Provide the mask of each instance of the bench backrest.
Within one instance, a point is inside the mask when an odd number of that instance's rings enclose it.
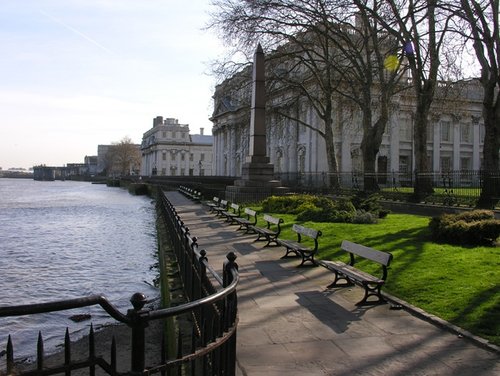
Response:
[[[250,217],[255,217],[257,214],[258,213],[254,210],[249,208],[245,208],[244,212],[247,216],[249,220]]]
[[[388,266],[393,258],[392,254],[385,252],[379,251],[375,249],[355,243],[346,240],[342,240],[341,249],[352,254],[357,255],[361,257],[378,263],[384,266]],[[352,264],[355,263],[351,255],[351,257]]]
[[[238,204],[232,203],[231,202],[230,208],[234,210],[235,212],[239,211],[240,207]]]
[[[214,203],[219,203],[220,199],[218,197],[214,196],[212,200]]]
[[[267,223],[269,228],[270,223],[271,224],[279,225],[278,226],[279,228],[280,223],[283,223],[283,219],[279,218],[273,217],[267,214],[264,214],[263,218]]]
[[[228,204],[228,201],[226,200],[221,200],[220,203],[220,207],[227,208]]]
[[[322,234],[320,230],[317,230],[299,225],[297,224],[293,224],[292,229],[295,232],[299,235],[304,235],[309,237],[313,239],[317,239]]]

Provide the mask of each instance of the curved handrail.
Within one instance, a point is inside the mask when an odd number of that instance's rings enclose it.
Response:
[[[237,273],[235,269],[231,269],[233,279],[231,283],[226,287],[216,293],[200,299],[187,303],[177,306],[158,310],[150,311],[148,315],[148,319],[155,319],[164,318],[170,316],[174,316],[194,309],[204,305],[211,304],[227,296],[236,291],[236,287],[239,281],[239,273]]]
[[[85,297],[43,303],[39,303],[4,307],[0,307],[0,317],[15,316],[19,316],[32,314],[52,312],[96,305],[100,305],[107,313],[118,321],[128,324],[131,323],[130,318],[122,314],[104,295],[93,295]]]
[[[0,307],[0,317],[18,316],[59,311],[96,305],[100,305],[110,316],[123,323],[132,325],[133,321],[130,316],[122,314],[104,295],[92,295],[86,297],[42,303]],[[229,268],[232,275],[232,280],[230,284],[214,294],[178,306],[157,310],[140,312],[146,321],[177,315],[193,309],[207,304],[211,304],[225,297],[234,292],[239,281],[239,274],[234,266]],[[130,300],[134,306],[134,311],[139,312],[147,302],[144,295],[140,293],[135,293]]]

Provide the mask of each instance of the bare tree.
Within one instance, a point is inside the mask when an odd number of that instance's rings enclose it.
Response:
[[[441,65],[441,58],[446,55],[444,51],[447,47],[449,36],[449,25],[453,14],[439,6],[442,0],[385,0],[382,8],[375,9],[368,1],[364,1],[366,10],[384,26],[385,30],[398,40],[403,49],[406,62],[411,75],[411,84],[413,88],[416,102],[414,117],[413,135],[415,160],[415,168],[418,174],[415,184],[415,200],[432,193],[432,183],[430,177],[425,176],[429,171],[427,149],[427,130],[433,102],[438,84]]]
[[[138,171],[141,163],[141,154],[138,145],[135,145],[129,137],[125,137],[120,141],[112,144],[109,149],[106,158],[108,169],[108,175],[114,175],[127,176]]]
[[[273,67],[268,74],[274,83],[270,85],[272,90],[279,91],[286,83],[288,92],[288,99],[275,109],[277,113],[295,120],[301,124],[314,130],[322,135],[326,143],[328,164],[330,172],[336,173],[338,169],[335,152],[333,132],[333,108],[331,100],[336,80],[328,60],[335,55],[326,33],[328,19],[324,7],[326,2],[318,0],[310,1],[273,0],[253,2],[242,0],[217,0],[212,3],[219,9],[213,16],[211,26],[220,30],[226,41],[232,42],[234,48],[247,52],[254,49],[258,41],[266,51],[272,51]],[[312,125],[291,109],[296,108],[297,104],[304,100],[308,101],[324,124],[321,128]],[[282,83],[276,85],[277,80]]]
[[[391,96],[402,87],[397,85],[403,74],[400,62],[403,56],[396,53],[402,50],[399,41],[391,36],[369,17],[370,13],[366,10],[364,2],[316,0],[312,1],[290,0],[272,0],[253,2],[241,0],[213,1],[219,11],[213,17],[212,27],[219,29],[227,41],[231,41],[237,49],[245,50],[253,47],[256,40],[273,51],[269,56],[270,97],[279,98],[271,103],[271,111],[314,130],[325,139],[329,171],[334,177],[338,170],[335,149],[334,128],[336,115],[342,112],[341,103],[357,108],[361,115],[363,138],[361,145],[365,175],[365,190],[378,190],[374,176],[376,158],[389,117]],[[309,123],[301,110],[305,103],[313,109],[323,124]],[[396,59],[391,69],[387,69],[387,57]]]
[[[481,69],[479,80],[483,89],[483,115],[485,131],[483,149],[482,172],[482,190],[477,205],[482,208],[493,208],[500,197],[500,183],[498,175],[500,168],[499,158],[500,144],[500,39],[499,6],[499,0],[462,0],[458,2],[449,2],[450,7],[457,13],[459,18],[465,22],[464,28],[460,22],[456,31],[468,41],[472,43],[474,52]]]

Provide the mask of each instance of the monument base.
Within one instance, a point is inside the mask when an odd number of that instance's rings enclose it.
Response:
[[[226,199],[231,202],[241,203],[255,202],[260,201],[272,195],[283,195],[289,191],[287,187],[282,187],[280,180],[274,180],[274,165],[269,163],[269,158],[262,156],[249,156],[242,167],[242,178],[235,181],[233,186],[226,187]]]
[[[255,186],[250,182],[245,186],[227,186],[225,192],[225,197],[228,201],[240,204],[243,203],[255,203],[263,200],[272,195],[283,195],[289,192],[289,188],[280,186],[279,181],[273,181],[274,185],[263,185],[262,182],[254,182]]]

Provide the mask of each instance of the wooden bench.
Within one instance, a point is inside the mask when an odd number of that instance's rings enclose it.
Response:
[[[229,201],[221,199],[218,206],[213,207],[213,212],[218,216],[222,216],[222,212],[227,211],[228,207],[228,202]]]
[[[223,211],[222,210],[221,215],[226,218],[226,222],[229,222],[230,224],[234,223],[234,219],[240,216],[241,212],[240,205],[233,203],[231,203],[228,209],[229,210]]]
[[[201,192],[195,190],[191,188],[183,186],[180,186],[178,190],[184,195],[191,199],[195,201],[197,201],[201,200]]]
[[[277,239],[277,244],[286,248],[286,254],[281,258],[286,258],[292,253],[302,258],[301,267],[305,262],[310,261],[315,267],[316,265],[314,258],[318,250],[318,237],[322,235],[321,231],[305,227],[297,224],[293,224],[292,229],[297,235],[297,241],[281,239]],[[309,242],[305,241],[304,236],[313,240]]]
[[[211,212],[214,212],[214,208],[220,205],[220,201],[219,197],[214,196],[212,200],[205,203],[209,208],[210,213]]]
[[[244,217],[241,217],[241,216],[233,218],[234,222],[236,222],[239,226],[240,227],[236,230],[240,230],[244,229],[247,234],[249,231],[249,227],[251,226],[255,226],[257,222],[257,212],[254,210],[249,208],[245,208],[244,211]]]
[[[277,246],[277,239],[281,231],[280,225],[284,222],[282,218],[278,218],[270,216],[271,215],[264,214],[263,218],[266,223],[266,227],[259,227],[255,225],[251,225],[248,227],[249,231],[252,231],[259,235],[255,241],[262,240],[264,238],[267,242],[266,246],[268,246],[272,243],[275,243]]]
[[[352,285],[354,282],[364,288],[365,292],[363,299],[355,305],[383,303],[385,300],[381,294],[381,288],[384,284],[387,277],[387,269],[393,257],[390,253],[379,251],[372,248],[345,240],[341,243],[341,249],[349,254],[350,259],[347,264],[340,261],[333,261],[319,260],[315,262],[331,271],[335,274],[334,281],[327,287],[329,288]],[[354,267],[357,258],[365,259],[372,261],[381,265],[382,269],[382,275],[377,277]],[[367,301],[370,296],[376,296],[378,299],[374,301]],[[337,284],[341,280],[345,280],[344,284]]]

